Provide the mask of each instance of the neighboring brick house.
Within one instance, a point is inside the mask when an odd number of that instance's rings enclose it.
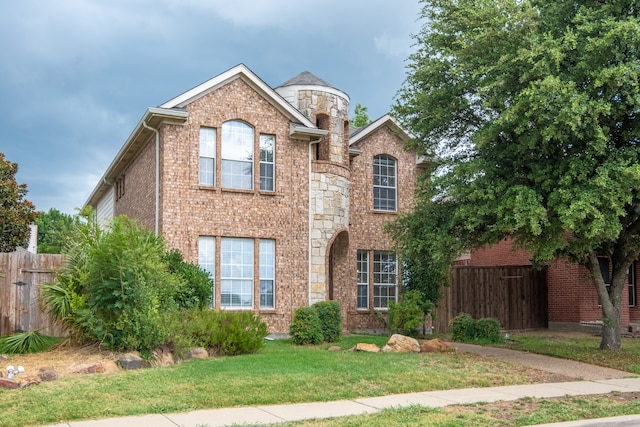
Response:
[[[295,308],[333,299],[341,303],[344,329],[354,330],[380,327],[373,309],[383,309],[398,297],[399,264],[382,226],[412,205],[419,166],[415,153],[404,151],[403,142],[409,136],[387,115],[358,130],[349,126],[349,96],[306,71],[274,89],[241,64],[155,108],[148,108],[86,202],[95,208],[100,223],[124,213],[164,236],[169,247],[181,250],[186,260],[200,264],[215,277],[213,308],[254,311],[264,319],[272,332],[287,332]]]
[[[556,259],[546,265],[546,275],[548,298],[548,329],[565,330],[591,329],[591,327],[601,325],[602,313],[597,293],[590,273],[586,268],[562,259]],[[488,266],[531,265],[529,252],[522,250],[513,250],[511,240],[504,240],[495,245],[476,250],[458,260],[457,264],[473,266]],[[636,278],[640,272],[640,263],[634,262],[630,269],[623,296],[623,302],[621,318],[621,324],[623,328],[636,332],[640,326],[640,308],[637,303],[637,291]],[[606,283],[610,277],[610,264],[608,258],[600,258],[602,271]]]

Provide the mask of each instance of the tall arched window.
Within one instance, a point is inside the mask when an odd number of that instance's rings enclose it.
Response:
[[[374,156],[373,165],[373,188],[374,210],[391,211],[396,211],[397,205],[396,160],[390,156],[382,155]]]
[[[240,121],[230,121],[222,124],[221,148],[222,165],[221,170],[222,187],[226,188],[243,189],[249,190],[253,189],[254,131],[252,127]]]

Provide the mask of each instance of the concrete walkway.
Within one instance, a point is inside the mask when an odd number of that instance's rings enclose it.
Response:
[[[238,424],[261,425],[318,418],[328,418],[375,413],[387,408],[417,405],[434,407],[481,402],[512,401],[526,397],[543,398],[611,393],[616,392],[640,392],[640,378],[629,373],[561,359],[504,349],[499,349],[455,343],[459,351],[470,352],[563,375],[581,380],[577,381],[482,388],[474,388],[413,393],[339,401],[202,410],[184,413],[115,418],[89,421],[76,421],[48,427],[128,427],[134,425],[140,427],[214,427]],[[570,427],[587,426],[597,427],[614,426],[640,426],[640,415],[554,424],[554,426]]]

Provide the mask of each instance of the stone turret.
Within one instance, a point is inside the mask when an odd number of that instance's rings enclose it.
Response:
[[[306,71],[284,83],[275,89],[279,94],[320,128],[329,131],[327,135],[311,145],[310,154],[312,160],[310,178],[310,228],[309,232],[311,247],[309,271],[309,304],[326,300],[331,297],[328,268],[331,248],[330,244],[338,233],[348,230],[349,220],[349,124],[348,120],[349,106],[349,98],[346,93],[333,87],[323,80]]]

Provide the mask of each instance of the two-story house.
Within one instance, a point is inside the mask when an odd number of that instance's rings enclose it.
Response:
[[[261,316],[272,332],[287,332],[295,308],[333,299],[341,303],[344,329],[355,330],[379,328],[374,310],[383,310],[398,298],[400,265],[382,226],[412,205],[419,166],[415,153],[404,151],[403,142],[409,136],[387,115],[360,129],[349,127],[349,96],[306,71],[273,89],[244,65],[239,65],[156,107],[147,109],[86,202],[95,208],[101,224],[123,213],[163,235],[169,247],[179,249],[187,260],[199,264],[214,277],[213,302],[214,309],[250,310]]]

